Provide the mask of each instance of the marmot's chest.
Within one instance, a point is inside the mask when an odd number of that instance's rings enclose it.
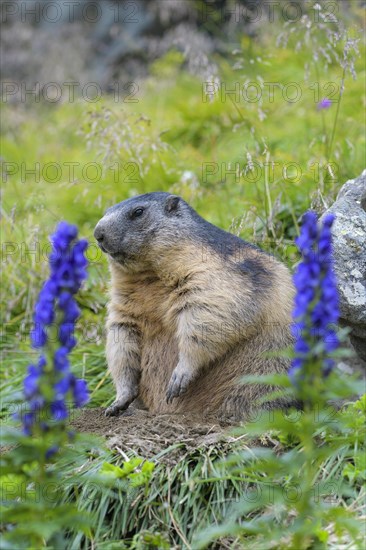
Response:
[[[161,280],[153,280],[135,284],[129,295],[129,306],[133,315],[138,318],[141,324],[142,332],[148,336],[162,331],[174,334],[176,325],[173,312],[176,299],[171,288],[166,286]]]

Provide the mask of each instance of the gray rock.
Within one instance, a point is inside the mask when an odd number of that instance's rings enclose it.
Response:
[[[334,213],[336,217],[332,230],[335,266],[340,297],[341,324],[351,327],[350,340],[355,350],[362,360],[366,362],[366,169],[360,177],[347,181],[341,189],[334,204],[323,214]]]

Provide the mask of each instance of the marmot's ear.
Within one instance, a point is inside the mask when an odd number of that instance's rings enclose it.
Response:
[[[171,195],[166,199],[165,206],[165,211],[169,213],[172,213],[178,209],[179,201],[180,201],[180,197],[175,195]]]

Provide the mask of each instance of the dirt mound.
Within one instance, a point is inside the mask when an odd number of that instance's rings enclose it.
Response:
[[[72,420],[72,425],[77,431],[91,433],[106,437],[108,446],[128,455],[135,454],[148,459],[153,457],[164,462],[175,462],[183,456],[200,448],[213,446],[223,447],[230,446],[238,440],[230,433],[232,426],[226,422],[222,422],[215,418],[205,418],[204,421],[191,415],[166,414],[162,415],[155,415],[145,411],[139,410],[130,415],[123,414],[117,417],[105,417],[103,408],[96,408],[92,409],[84,409]]]

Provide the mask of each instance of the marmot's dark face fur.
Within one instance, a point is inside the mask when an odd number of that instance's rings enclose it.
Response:
[[[103,217],[98,223],[95,229],[94,234],[102,251],[108,254],[111,259],[123,266],[134,265],[138,262],[142,264],[147,264],[153,250],[154,255],[165,248],[173,247],[186,227],[185,222],[190,215],[191,207],[178,197],[164,192],[158,192],[142,195],[128,199],[108,209]]]
[[[204,220],[180,197],[161,192],[142,195],[122,202],[109,209],[95,228],[95,236],[101,247],[109,256],[112,281],[107,323],[107,360],[117,391],[116,400],[107,412],[114,415],[125,409],[138,397],[148,409],[154,412],[216,413],[245,418],[268,389],[262,385],[242,385],[242,375],[282,372],[288,370],[290,359],[272,354],[293,343],[290,328],[294,291],[289,270],[279,261],[252,245]]]

